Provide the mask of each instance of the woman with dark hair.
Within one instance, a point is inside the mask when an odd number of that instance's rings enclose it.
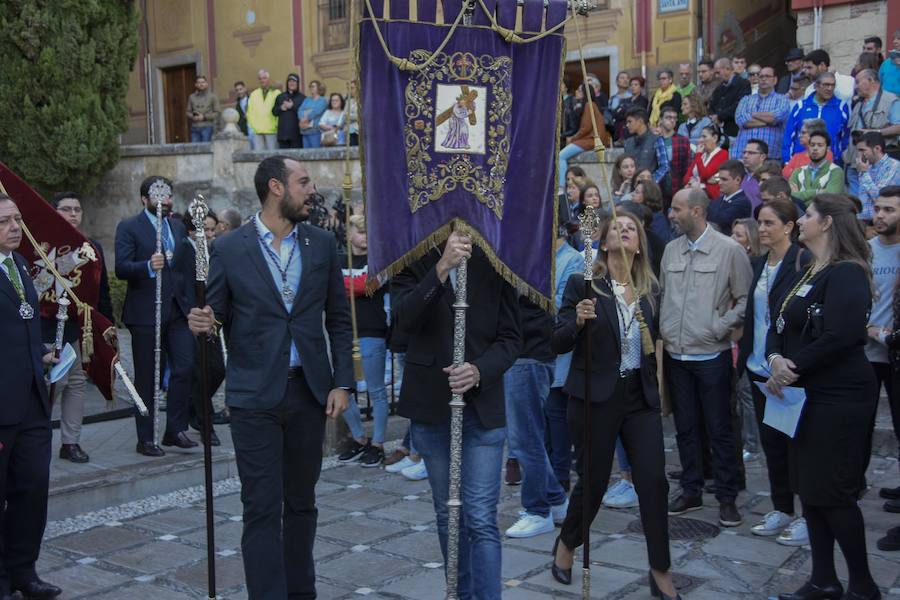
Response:
[[[581,153],[594,148],[594,138],[593,127],[595,122],[601,141],[608,147],[610,143],[609,135],[606,129],[598,98],[590,85],[583,84],[580,88],[585,100],[579,114],[579,127],[577,132],[567,139],[567,144],[559,153],[559,184],[560,192],[564,192],[566,182],[565,177],[568,167],[568,161]],[[591,117],[592,111],[594,116],[593,121]],[[592,100],[589,104],[588,97]]]
[[[711,125],[703,128],[700,137],[700,148],[696,153],[691,165],[685,175],[683,182],[685,186],[696,186],[702,188],[711,200],[717,199],[720,194],[718,182],[718,174],[720,165],[728,160],[728,153],[720,145],[722,134],[716,126]]]
[[[679,127],[677,133],[682,136],[688,138],[692,147],[692,151],[696,152],[700,146],[699,142],[700,134],[703,128],[713,124],[707,115],[706,107],[702,99],[698,93],[695,92],[682,98],[682,114],[686,120]]]
[[[622,202],[631,200],[631,195],[634,190],[635,183],[636,165],[634,157],[628,153],[623,153],[615,160],[611,181],[614,201],[617,205]]]
[[[556,353],[575,351],[563,391],[569,394],[568,421],[577,456],[576,470],[579,476],[571,494],[568,511],[553,549],[552,576],[561,583],[569,586],[575,549],[582,544],[581,531],[584,510],[592,521],[599,509],[608,485],[617,435],[621,438],[630,463],[634,466],[633,477],[640,503],[640,515],[647,543],[650,568],[649,581],[653,595],[671,599],[678,597],[671,578],[667,507],[668,485],[664,471],[665,459],[655,356],[642,348],[642,327],[646,326],[651,339],[656,340],[659,285],[649,264],[646,238],[639,217],[622,211],[615,221],[608,219],[599,232],[602,243],[594,265],[592,286],[596,293],[595,300],[584,300],[584,276],[580,273],[569,277],[551,343]],[[593,438],[590,447],[591,472],[589,481],[585,481],[583,438],[585,427],[591,427]],[[585,349],[583,329],[591,326],[592,366],[585,372]],[[592,398],[583,398],[585,377],[592,377]],[[591,505],[583,506],[585,484],[590,486]],[[584,422],[585,401],[590,402],[590,422]]]
[[[794,546],[808,543],[805,519],[795,517],[794,498],[788,475],[788,451],[790,438],[782,432],[763,424],[766,398],[755,382],[765,382],[771,374],[766,358],[766,339],[771,323],[771,310],[776,298],[784,296],[795,280],[796,274],[805,267],[808,257],[796,242],[796,221],[799,214],[795,205],[789,200],[782,198],[773,198],[760,207],[757,224],[762,255],[751,259],[754,275],[748,296],[742,336],[738,345],[737,376],[749,376],[753,405],[760,444],[765,455],[773,509],[751,528],[751,533],[760,536],[778,536],[777,541],[784,545]]]
[[[300,82],[298,74],[292,73],[286,77],[285,91],[276,97],[272,112],[278,119],[277,139],[279,148],[301,148],[301,138],[297,111],[306,97],[299,89]]]
[[[789,473],[792,490],[800,496],[810,540],[812,565],[811,577],[796,593],[780,595],[781,600],[828,598],[876,599],[881,597],[868,566],[864,521],[857,501],[866,488],[865,471],[871,448],[871,431],[877,400],[875,373],[865,354],[868,316],[872,305],[871,249],[858,223],[856,206],[846,195],[822,193],[812,199],[804,215],[798,221],[799,239],[811,253],[814,260],[807,270],[793,280],[786,294],[773,302],[766,354],[771,373],[766,383],[769,393],[780,397],[784,386],[804,388],[806,399],[794,436],[789,443]],[[847,564],[849,579],[846,596],[834,568],[834,541],[838,542]]]
[[[346,142],[345,135],[346,116],[344,111],[345,107],[345,101],[343,96],[339,93],[332,93],[329,98],[328,108],[322,115],[319,122],[319,127],[322,133],[322,146],[342,145]]]

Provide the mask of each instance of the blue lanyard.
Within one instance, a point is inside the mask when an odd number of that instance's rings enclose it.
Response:
[[[282,290],[288,290],[287,272],[293,261],[297,245],[297,240],[295,235],[287,263],[282,269],[280,258],[263,238],[260,233],[259,226],[256,216],[254,216],[254,224],[257,235],[260,242],[269,259],[276,267],[281,277],[282,283]]]

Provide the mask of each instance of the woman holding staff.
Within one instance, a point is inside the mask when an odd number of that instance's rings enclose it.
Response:
[[[563,390],[570,396],[567,414],[577,456],[578,482],[573,489],[567,514],[554,548],[553,577],[562,584],[570,584],[574,550],[582,544],[584,433],[584,382],[585,326],[592,328],[591,406],[589,427],[594,435],[590,450],[593,465],[589,477],[591,503],[587,508],[590,520],[596,515],[607,487],[617,436],[620,436],[633,467],[634,484],[640,500],[642,525],[646,536],[651,570],[649,582],[655,596],[678,598],[669,570],[670,566],[667,507],[668,484],[666,478],[656,358],[642,348],[642,330],[645,326],[653,341],[657,336],[656,314],[659,288],[648,261],[646,237],[639,219],[630,213],[620,212],[614,222],[609,219],[600,229],[601,244],[595,264],[592,286],[597,298],[584,301],[584,277],[580,274],[572,275],[567,284],[552,341],[554,352],[564,353],[574,349],[573,362]]]

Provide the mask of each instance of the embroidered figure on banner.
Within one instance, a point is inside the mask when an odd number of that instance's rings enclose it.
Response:
[[[407,179],[410,210],[414,212],[458,189],[469,193],[501,219],[503,215],[504,193],[509,157],[512,98],[511,85],[512,59],[507,56],[475,55],[468,52],[457,52],[450,54],[438,53],[430,66],[411,75],[405,90],[405,111],[406,123],[404,130],[408,174]],[[430,53],[424,50],[411,51],[409,60],[418,63],[428,59]]]
[[[484,136],[485,88],[471,88],[467,85],[453,86],[439,84],[437,90],[437,104],[438,108],[451,104],[436,118],[437,134],[436,139],[442,140],[435,148],[435,152],[445,152],[449,153],[462,152],[483,154],[485,150],[484,145]]]

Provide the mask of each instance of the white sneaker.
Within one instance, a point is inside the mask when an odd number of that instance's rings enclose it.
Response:
[[[426,479],[428,475],[424,459],[420,459],[419,461],[410,466],[405,468],[400,471],[403,476],[409,480],[416,481]]]
[[[556,506],[551,506],[550,510],[552,519],[554,524],[561,524],[565,519],[568,510],[569,504],[568,497],[564,502]]]
[[[405,456],[404,458],[397,462],[392,464],[385,467],[385,471],[391,473],[398,473],[406,468],[417,464],[417,462],[412,460],[409,456]]]
[[[552,514],[545,517],[521,511],[519,520],[508,529],[506,531],[506,536],[514,538],[526,538],[535,536],[554,531],[555,529]]]
[[[624,485],[625,480],[619,478],[615,483],[608,487],[606,492],[603,497],[602,504],[605,505],[616,496],[623,491]]]
[[[608,499],[605,494],[603,501],[603,505],[612,508],[627,508],[639,506],[639,500],[634,487],[632,483],[623,479],[618,482],[618,492]]]
[[[758,523],[751,527],[751,533],[760,536],[771,536],[776,535],[791,524],[793,518],[787,514],[777,510],[773,510],[765,515]]]
[[[807,527],[805,519],[801,517],[796,519],[780,534],[776,540],[780,544],[790,546],[801,546],[809,544],[809,539]]]

